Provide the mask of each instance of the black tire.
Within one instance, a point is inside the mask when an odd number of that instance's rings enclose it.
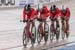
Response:
[[[48,40],[48,33],[46,33],[44,37],[44,41],[47,42]]]
[[[53,42],[54,36],[55,35],[53,31],[53,26],[51,24],[50,29],[50,38],[51,42]]]
[[[65,34],[64,31],[61,31],[62,40],[66,39],[65,38]]]
[[[33,46],[36,40],[36,29],[35,25],[32,29],[32,36],[31,43]]]
[[[9,0],[7,1],[8,0],[4,0],[3,4],[7,6],[8,6],[9,2]]]
[[[60,27],[58,27],[56,33],[56,40],[58,41],[60,37]]]
[[[5,0],[0,0],[1,2],[0,1],[0,6],[2,6],[4,1]]]
[[[0,0],[0,6],[2,6],[2,0]]]
[[[11,5],[15,5],[15,0],[12,2],[12,0],[10,2]]]
[[[62,24],[63,28],[61,30],[62,41],[63,40],[65,39],[65,35],[66,33],[64,31],[65,26],[63,25]]]
[[[1,4],[0,4],[1,7],[3,5]]]
[[[48,40],[49,28],[48,24],[45,24],[44,29],[45,33],[44,40],[46,43]]]
[[[60,36],[60,32],[56,32],[56,40],[58,41]]]
[[[54,38],[54,33],[50,33],[50,39],[52,43]]]
[[[23,46],[26,47],[29,39],[28,39],[26,31],[26,27],[25,26],[23,33]]]
[[[9,3],[5,4],[7,7],[8,4]]]
[[[66,38],[70,37],[69,36],[69,32],[66,33]]]
[[[38,26],[37,33],[37,39],[38,45],[41,41],[41,38],[42,36],[40,32],[39,33],[39,28]]]

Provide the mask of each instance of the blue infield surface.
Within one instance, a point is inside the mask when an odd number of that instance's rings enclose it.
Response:
[[[75,45],[70,45],[72,46],[67,46],[56,50],[75,50]]]

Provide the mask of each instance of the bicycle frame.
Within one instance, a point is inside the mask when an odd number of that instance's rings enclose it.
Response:
[[[35,27],[35,24],[33,24],[33,21],[28,21],[27,25],[25,25],[29,28],[27,29],[28,31],[28,35],[31,39],[33,31],[33,27]]]

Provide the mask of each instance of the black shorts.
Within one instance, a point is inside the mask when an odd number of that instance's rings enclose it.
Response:
[[[23,22],[28,22],[28,20],[23,20]]]
[[[62,17],[61,16],[61,20],[64,21],[66,19]]]
[[[33,22],[35,20],[29,20],[26,22]]]
[[[56,19],[50,18],[51,21],[56,21],[58,19],[54,18]]]
[[[34,20],[25,20],[25,22],[32,22]]]
[[[46,20],[44,19],[37,19],[38,21],[43,22]]]

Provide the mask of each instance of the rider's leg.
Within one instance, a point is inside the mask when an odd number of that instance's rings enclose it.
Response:
[[[35,24],[34,20],[31,21],[32,27],[36,25]]]
[[[61,18],[62,30],[63,28],[64,22],[64,18],[62,16]]]
[[[69,31],[69,20],[66,20],[66,30]]]
[[[44,31],[48,31],[47,32],[49,31],[45,29],[48,29],[47,26],[48,28],[47,23],[45,19],[44,24]]]
[[[27,25],[27,29],[28,35],[31,39],[32,37],[32,33],[31,35],[30,26],[31,24],[28,20]]]
[[[56,27],[59,28],[59,21],[60,20],[56,19]]]
[[[69,18],[67,18],[65,19],[66,23],[66,28],[65,30],[66,36],[67,39],[69,35]]]
[[[43,38],[43,30],[42,26],[43,22],[41,21],[39,21],[39,32],[41,35],[41,41]]]
[[[48,40],[49,28],[48,24],[47,23],[45,18],[44,25],[44,29],[45,37],[44,35],[45,44],[46,44]]]
[[[27,20],[26,25],[26,30],[28,33],[30,26],[30,24]]]
[[[28,30],[30,27],[30,23],[31,22],[27,21],[27,26]]]
[[[55,29],[54,26],[54,21],[55,20],[51,19],[51,24],[53,28],[53,31]]]
[[[43,27],[43,23],[44,22],[40,21],[40,26],[39,24],[40,28],[40,34],[41,32],[43,38],[44,34],[43,30],[44,32]]]
[[[33,19],[31,22],[31,28],[32,38],[35,38],[34,35],[35,37],[34,33],[35,35],[33,27],[35,27],[35,23]]]
[[[53,30],[54,26],[54,22],[53,18],[50,18],[51,22],[52,31],[51,29],[52,32],[54,29]]]
[[[51,20],[51,25],[54,26],[54,22],[55,21]]]
[[[69,30],[69,20],[66,20],[66,35],[67,39],[70,33]]]

